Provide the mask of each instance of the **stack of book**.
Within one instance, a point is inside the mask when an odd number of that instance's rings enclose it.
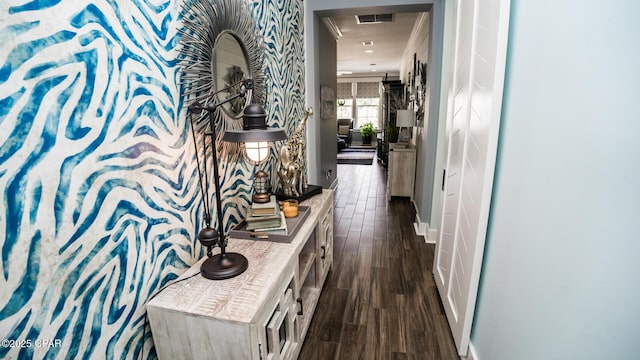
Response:
[[[269,202],[265,203],[253,203],[246,220],[246,226],[245,230],[260,233],[287,235],[288,231],[285,217],[274,195],[272,195]]]

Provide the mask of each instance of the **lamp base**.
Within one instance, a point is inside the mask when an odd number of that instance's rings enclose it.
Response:
[[[225,253],[224,255],[220,254],[214,255],[203,262],[201,266],[201,273],[203,277],[212,280],[222,280],[232,278],[244,272],[248,267],[248,260],[242,254],[236,253]]]

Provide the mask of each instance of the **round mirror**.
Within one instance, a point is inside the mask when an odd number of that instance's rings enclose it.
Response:
[[[244,46],[240,39],[230,31],[222,31],[216,40],[213,51],[213,61],[212,68],[215,80],[216,91],[221,91],[216,95],[219,102],[238,94],[240,90],[243,86],[242,81],[251,77],[247,54]],[[238,97],[222,105],[222,109],[230,117],[237,118],[241,116],[245,106],[251,98],[251,90],[248,90],[244,97]]]

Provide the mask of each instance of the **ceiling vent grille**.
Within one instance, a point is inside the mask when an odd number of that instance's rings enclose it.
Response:
[[[392,22],[393,20],[393,14],[379,14],[377,15],[356,15],[356,19],[358,24],[372,24],[379,23]]]

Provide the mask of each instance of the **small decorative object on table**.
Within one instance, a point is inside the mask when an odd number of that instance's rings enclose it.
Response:
[[[254,178],[254,188],[253,203],[265,203],[270,201],[270,195],[271,197],[270,190],[271,190],[270,185],[269,177],[267,173],[261,170],[260,170],[255,173]]]
[[[289,140],[280,148],[279,156],[278,175],[280,187],[276,194],[278,200],[291,199],[296,199],[301,201],[309,197],[322,192],[322,187],[308,184],[305,163],[305,145],[304,130],[307,120],[314,113],[311,107],[305,113],[304,117]]]
[[[410,132],[410,128],[415,125],[415,112],[412,110],[397,110],[397,117],[396,126],[401,129],[399,135],[398,139],[398,143],[406,147],[410,140],[411,136]]]
[[[282,206],[283,211],[286,218],[290,218],[298,216],[298,201],[293,199],[288,199],[283,201]]]
[[[290,243],[304,223],[305,219],[309,216],[310,208],[307,206],[298,205],[298,215],[294,217],[285,218],[284,204],[281,211],[276,216],[265,216],[261,219],[256,221],[264,220],[260,223],[255,223],[256,219],[248,216],[246,220],[236,225],[230,232],[230,237],[239,239],[262,240],[267,240],[273,242]],[[270,226],[267,226],[269,221],[273,221]],[[279,217],[280,221],[273,220]]]
[[[245,230],[253,232],[258,238],[263,237],[267,237],[270,235],[288,235],[288,226],[284,214],[281,210],[276,217],[278,219],[270,220],[265,222],[251,223],[247,222],[247,227],[246,225]]]
[[[278,214],[280,210],[280,207],[277,201],[275,196],[271,195],[269,201],[265,203],[258,203],[254,202],[251,206],[249,216],[273,216]]]
[[[284,214],[281,210],[280,206],[274,195],[271,195],[266,203],[260,203],[254,202],[251,206],[245,222],[244,230],[259,233],[270,233],[287,234],[287,225],[284,219]]]

